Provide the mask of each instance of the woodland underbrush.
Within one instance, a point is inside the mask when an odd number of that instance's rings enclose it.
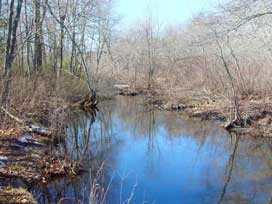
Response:
[[[1,108],[0,139],[0,192],[0,201],[5,200],[9,203],[35,203],[32,196],[25,190],[18,191],[17,189],[28,189],[30,185],[41,183],[45,184],[53,178],[61,176],[74,176],[80,173],[82,170],[80,162],[72,159],[71,155],[65,154],[60,147],[65,143],[65,129],[67,122],[67,112],[73,108],[80,108],[88,92],[88,90],[83,82],[69,76],[62,76],[58,78],[49,73],[45,73],[27,77],[15,73],[12,78],[12,87],[9,93],[7,106]],[[20,180],[19,184],[11,184],[13,180]]]
[[[19,118],[32,122],[38,123],[49,128],[54,128],[54,126],[64,120],[65,117],[60,114],[62,108],[70,104],[81,100],[88,92],[86,84],[78,79],[68,76],[62,76],[57,78],[51,73],[43,73],[27,77],[16,74],[13,75],[11,89],[8,98],[8,106],[6,107],[8,110]],[[2,114],[1,117],[5,117],[1,121],[1,128],[13,127],[16,126],[16,121],[7,116]],[[1,86],[0,90],[2,90]]]
[[[122,95],[145,95],[149,104],[153,104],[158,109],[170,111],[180,111],[194,117],[204,120],[219,120],[223,126],[232,131],[241,131],[244,133],[260,137],[272,137],[272,96],[270,91],[272,87],[270,80],[271,73],[263,72],[253,75],[249,73],[241,73],[244,77],[243,80],[236,76],[234,67],[229,67],[233,75],[233,91],[229,78],[223,74],[218,75],[204,72],[192,72],[186,72],[182,74],[175,71],[172,73],[161,70],[154,75],[151,88],[147,88],[148,80],[143,76],[137,83],[133,83],[133,76],[125,78],[121,78],[120,84],[127,84],[129,85],[119,92]],[[241,120],[238,125],[233,122],[236,117],[236,108],[241,116]],[[262,69],[267,70],[267,67]]]

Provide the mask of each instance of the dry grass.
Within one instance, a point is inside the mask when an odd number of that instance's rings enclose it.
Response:
[[[6,114],[1,114],[0,133],[0,152],[1,156],[6,157],[7,161],[5,165],[0,167],[0,176],[8,178],[19,178],[28,183],[42,182],[46,183],[53,177],[58,176],[77,175],[81,169],[65,155],[53,155],[52,146],[65,134],[66,112],[65,106],[78,100],[87,93],[86,85],[81,81],[76,78],[69,76],[63,76],[58,79],[54,78],[54,73],[43,73],[29,77],[14,73],[12,80],[12,84],[8,100],[9,101],[7,109],[11,113],[24,121],[39,124],[44,127],[54,130],[52,135],[45,137],[32,133],[31,141],[38,145],[33,145],[31,142],[26,144],[21,144],[19,140],[25,131],[24,127],[8,117]],[[11,203],[35,203],[32,196],[25,191],[7,187],[3,187],[3,195],[0,199],[10,199]],[[15,150],[11,148],[14,146],[20,146],[20,148]],[[28,145],[32,148],[23,148]]]
[[[4,187],[0,188],[0,192],[1,190],[0,197],[0,203],[4,203],[8,204],[10,203],[23,204],[34,204],[36,203],[32,195],[26,190],[22,188]]]
[[[81,96],[85,95],[87,92],[85,84],[77,79],[70,76],[64,76],[57,80],[53,74],[54,73],[46,73],[38,75],[29,77],[22,76],[17,74],[12,77],[12,88],[8,99],[9,103],[8,110],[19,118],[24,120],[42,124],[43,126],[50,127],[56,125],[57,118],[59,122],[64,119],[60,113],[56,114],[56,110],[61,107],[63,107],[68,104],[72,101],[78,100]],[[5,118],[1,120],[2,129],[7,127],[13,128],[17,126],[17,124],[6,116],[1,116]]]

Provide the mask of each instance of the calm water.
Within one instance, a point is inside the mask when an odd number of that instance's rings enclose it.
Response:
[[[63,151],[68,151],[75,159],[85,154],[84,165],[87,169],[104,164],[103,175],[99,177],[95,173],[97,168],[93,168],[82,175],[72,179],[57,180],[45,186],[32,189],[40,203],[89,203],[91,184],[95,184],[97,189],[105,188],[106,195],[103,200],[108,204],[131,203],[139,204],[144,203],[169,204],[212,203],[272,203],[272,141],[261,139],[244,138],[238,135],[230,135],[213,123],[203,123],[196,120],[187,119],[177,113],[153,111],[143,104],[141,100],[136,98],[125,98],[119,97],[112,101],[103,102],[95,119],[90,114],[82,113],[71,113],[71,119],[67,129],[67,142],[62,147]],[[98,177],[96,181],[94,177]]]

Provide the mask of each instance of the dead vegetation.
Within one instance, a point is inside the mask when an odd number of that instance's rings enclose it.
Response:
[[[74,163],[63,155],[57,156],[52,152],[50,150],[50,143],[48,138],[43,138],[39,135],[27,133],[19,138],[18,137],[14,138],[10,136],[7,138],[1,138],[0,153],[1,151],[2,164],[0,168],[0,176],[7,178],[18,178],[22,180],[27,184],[39,183],[41,181],[46,184],[52,177],[70,175],[76,175],[80,170],[79,166]]]
[[[70,76],[65,76],[61,77],[57,80],[53,74],[47,73],[48,74],[34,75],[28,78],[15,73],[12,79],[13,83],[12,88],[8,97],[8,107],[5,108],[8,112],[20,119],[22,123],[28,123],[26,124],[34,123],[39,124],[50,129],[59,129],[54,125],[61,124],[65,120],[65,110],[70,107],[76,107],[76,105],[88,98],[84,97],[88,91],[86,84],[77,79]],[[18,126],[18,120],[16,121],[6,114],[2,114],[3,119],[1,124],[2,128]]]
[[[13,32],[1,32],[1,36],[8,44],[1,40],[1,46],[6,45],[6,58],[1,54],[1,61],[5,62],[3,81],[0,85],[0,90],[5,103],[1,104],[0,125],[0,146],[1,160],[0,173],[6,177],[18,177],[29,183],[41,180],[45,182],[53,176],[77,173],[79,169],[65,157],[56,157],[48,152],[50,142],[59,141],[63,138],[67,115],[66,109],[79,107],[85,110],[93,109],[97,104],[95,92],[104,83],[110,86],[114,83],[125,84],[125,88],[119,90],[119,94],[132,96],[143,94],[148,96],[148,102],[163,110],[176,111],[181,110],[194,117],[220,120],[227,129],[249,133],[257,136],[272,137],[272,113],[271,80],[272,76],[271,39],[271,14],[272,6],[270,0],[256,1],[230,0],[217,7],[216,11],[208,14],[200,14],[183,26],[177,25],[161,28],[154,19],[151,11],[147,19],[118,36],[118,40],[112,42],[113,15],[110,11],[112,7],[111,2],[94,1],[94,5],[87,0],[71,5],[67,3],[65,12],[51,0],[42,6],[37,3],[24,5],[20,19],[20,13],[17,8],[16,22],[7,14],[8,8],[3,9],[7,20],[12,26],[4,26],[3,30]],[[73,15],[76,9],[86,15]],[[44,10],[44,15],[41,19],[39,9]],[[99,13],[93,13],[93,8],[99,8]],[[34,22],[35,26],[29,27],[28,22]],[[35,36],[34,41],[29,40],[34,32]],[[26,132],[32,136],[24,138]],[[67,20],[71,18],[71,27]],[[48,134],[41,134],[45,129]],[[93,31],[93,23],[97,29]],[[61,30],[55,30],[59,26]],[[15,28],[19,25],[20,29]]]
[[[0,152],[0,183],[3,178],[19,179],[27,186],[40,183],[47,183],[53,178],[61,176],[74,176],[79,174],[82,170],[80,162],[72,160],[69,156],[58,150],[58,144],[65,141],[65,128],[67,116],[67,111],[83,108],[87,110],[94,108],[93,98],[81,96],[86,94],[86,85],[80,83],[75,79],[70,79],[68,84],[67,78],[60,81],[55,82],[51,75],[47,77],[36,76],[32,79],[28,79],[19,75],[14,75],[14,82],[12,90],[8,97],[9,103],[9,107],[1,107]],[[25,198],[25,194],[17,194],[13,191],[3,190],[3,199],[11,197],[15,198],[6,203],[32,203],[33,199]],[[2,187],[7,189],[7,186]]]
[[[159,23],[150,22],[148,18],[141,21],[138,26],[133,25],[130,30],[120,37],[119,41],[112,46],[112,52],[116,60],[114,76],[118,84],[125,84],[129,86],[128,90],[138,90],[139,94],[143,90],[155,91],[158,93],[151,102],[164,104],[156,105],[165,110],[180,110],[184,109],[191,115],[207,119],[217,119],[224,120],[224,126],[228,129],[247,128],[259,130],[259,135],[269,135],[270,123],[265,121],[271,117],[269,111],[271,100],[272,77],[271,66],[272,62],[271,53],[271,17],[272,5],[270,0],[256,1],[230,0],[221,2],[213,12],[199,14],[184,25],[173,25],[161,28]],[[149,54],[152,49],[152,55]]]
[[[241,133],[245,133],[252,136],[259,137],[263,137],[272,138],[272,111],[271,113],[272,105],[272,98],[263,98],[260,96],[256,96],[239,98],[239,108],[241,112],[241,124],[229,123],[229,118],[232,118],[233,110],[234,107],[230,107],[229,104],[230,103],[228,99],[223,97],[214,99],[208,96],[204,97],[181,97],[171,98],[164,95],[157,95],[155,96],[149,96],[148,103],[159,109],[169,111],[179,111],[188,115],[192,117],[198,118],[202,120],[215,120],[219,121],[222,125],[224,127],[230,131],[235,131]]]
[[[34,204],[36,203],[32,195],[26,190],[22,188],[14,188],[9,186],[7,187],[0,187],[0,203],[5,204]]]

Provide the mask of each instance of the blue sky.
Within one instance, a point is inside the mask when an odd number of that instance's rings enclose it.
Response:
[[[122,25],[126,26],[130,24],[134,23],[146,16],[148,5],[149,4],[153,5],[153,12],[160,23],[165,24],[183,23],[191,19],[191,17],[202,11],[207,11],[215,7],[219,0],[115,0],[115,8],[117,12],[121,17],[122,21],[121,22]]]

